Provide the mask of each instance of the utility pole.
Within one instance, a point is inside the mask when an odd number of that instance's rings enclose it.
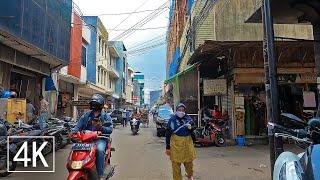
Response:
[[[271,12],[270,0],[263,0],[262,12],[264,32],[264,55],[266,75],[266,84],[265,84],[267,100],[268,121],[273,123],[280,124],[280,115],[279,106],[278,91],[277,68],[277,60],[275,56],[274,34],[273,19]],[[273,129],[268,129],[270,151],[271,177],[273,176],[273,169],[276,159],[283,151],[283,147],[282,138],[275,138]]]
[[[316,117],[320,117],[320,84],[320,41],[320,22],[316,22],[318,23],[313,23],[313,31],[315,43],[314,45],[315,63],[317,75],[317,79],[318,99],[318,109]]]

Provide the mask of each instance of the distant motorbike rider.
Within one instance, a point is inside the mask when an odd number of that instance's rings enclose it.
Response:
[[[172,160],[173,178],[175,180],[182,180],[181,169],[181,164],[183,163],[187,174],[188,180],[193,180],[193,161],[196,157],[194,145],[193,141],[194,137],[194,133],[193,132],[195,128],[195,124],[190,116],[186,114],[186,106],[181,103],[176,107],[176,111],[175,115],[171,117],[167,125],[166,134],[166,153],[170,158],[171,162]]]
[[[105,102],[104,98],[99,94],[94,94],[91,99],[90,104],[90,110],[88,111],[83,115],[81,117],[76,126],[72,131],[72,133],[74,133],[85,130],[94,131],[100,131],[104,134],[111,134],[113,130],[112,120],[111,118],[106,111],[103,110],[103,109]],[[100,179],[100,180],[104,180],[105,179],[104,174],[105,165],[104,164],[105,156],[105,152],[107,144],[106,140],[100,139],[96,141],[97,146],[96,161],[96,166],[98,175]]]

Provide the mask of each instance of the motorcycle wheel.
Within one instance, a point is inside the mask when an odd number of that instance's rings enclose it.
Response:
[[[43,150],[43,155],[45,156],[49,154],[53,151],[53,145],[51,141],[47,141],[48,143]]]
[[[217,134],[217,136],[215,140],[215,142],[216,146],[221,147],[225,146],[226,145],[226,141],[222,134]]]
[[[11,173],[12,175],[12,172],[8,172],[7,170],[7,166],[5,166],[4,169],[0,169],[0,177],[6,177],[10,175]],[[17,162],[15,161],[12,160],[14,159],[10,159],[9,162],[10,166],[9,164],[9,169],[10,171],[14,171],[15,170],[17,166]],[[10,157],[14,157],[14,155],[10,155]]]

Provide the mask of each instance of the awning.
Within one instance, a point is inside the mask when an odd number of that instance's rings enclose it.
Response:
[[[274,21],[275,24],[294,24],[310,22],[315,22],[320,23],[320,1],[318,0],[270,0],[271,2],[271,8]],[[246,22],[249,23],[261,23],[262,21],[262,14],[261,7],[260,7],[251,15]]]
[[[190,58],[188,62],[188,64],[193,64],[197,62],[203,62],[203,61],[219,57],[219,56],[223,56],[226,51],[228,51],[233,48],[255,48],[260,47],[262,52],[263,45],[263,41],[217,41],[207,40],[197,48]],[[305,47],[309,46],[309,47],[313,48],[314,42],[310,41],[277,41],[275,42],[276,46],[281,46],[285,47],[292,46],[301,46]]]
[[[56,91],[56,88],[53,80],[52,77],[48,76],[47,76],[45,80],[45,91]]]
[[[176,78],[186,73],[195,69],[200,63],[196,63],[194,64],[183,71],[178,73],[172,77],[164,81],[166,82],[163,83],[167,84],[171,82]]]
[[[93,84],[89,83],[86,84],[79,87],[79,95],[83,97],[87,97],[89,98],[94,94],[100,94],[104,96],[107,94],[108,94],[107,91],[102,88],[99,87]]]
[[[68,75],[58,74],[59,80],[62,80],[69,83],[73,84],[77,84],[82,85],[86,84],[86,82],[81,82],[80,79],[71,75]]]

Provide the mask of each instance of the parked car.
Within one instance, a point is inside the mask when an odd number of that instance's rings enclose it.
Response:
[[[154,120],[156,124],[157,131],[157,135],[158,137],[165,136],[165,131],[167,124],[169,120],[173,114],[173,110],[170,106],[166,105],[162,105],[164,106],[160,106],[154,119]]]
[[[115,110],[114,109],[110,115],[112,119],[114,124],[122,124],[123,122],[123,117],[122,115],[123,111],[118,109]]]

